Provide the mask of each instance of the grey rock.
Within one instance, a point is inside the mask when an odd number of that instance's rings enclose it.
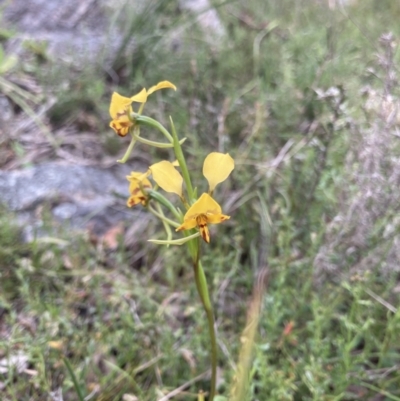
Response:
[[[120,8],[126,2],[111,0],[15,0],[9,3],[5,0],[0,0],[0,5],[4,5],[3,20],[7,26],[16,26],[18,33],[11,42],[12,51],[17,54],[25,52],[21,43],[26,39],[46,42],[48,54],[64,61],[78,66],[85,62],[100,62],[107,68],[124,41],[123,33],[112,21],[118,15]],[[197,20],[207,36],[214,39],[220,37],[224,34],[224,29],[216,11],[210,4],[209,0],[180,0],[178,6],[197,15]],[[145,8],[146,0],[136,0],[134,5],[136,13],[140,14],[141,10]],[[135,37],[125,46],[131,50],[135,45]]]
[[[123,37],[116,29],[110,30],[110,19],[108,13],[112,14],[112,9],[106,0],[15,0],[10,3],[4,0],[0,0],[0,4],[5,6],[2,20],[10,27],[14,26],[17,30],[17,34],[10,42],[13,53],[19,54],[25,52],[22,44],[25,40],[44,41],[47,45],[47,54],[53,57],[78,66],[85,62],[100,62],[108,58],[112,59],[112,54],[121,44]]]
[[[125,203],[129,194],[127,176],[131,170],[130,166],[120,165],[106,169],[84,166],[68,165],[52,162],[21,170],[7,171],[0,171],[0,202],[17,214],[18,221],[24,228],[24,239],[28,241],[41,234],[43,222],[38,211],[45,204],[50,211],[52,219],[57,222],[73,228],[83,229],[90,225],[91,229],[100,233],[119,222],[130,219],[141,211],[132,211],[126,207]]]

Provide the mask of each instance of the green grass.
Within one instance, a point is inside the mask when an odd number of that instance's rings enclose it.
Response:
[[[379,60],[387,56],[379,38],[390,31],[398,42],[400,6],[394,1],[364,0],[359,6],[331,10],[324,4],[290,0],[271,2],[252,0],[243,5],[234,1],[216,7],[228,37],[212,43],[195,23],[194,15],[177,10],[172,1],[151,2],[141,11],[127,7],[115,19],[127,36],[138,36],[137,46],[131,54],[122,46],[113,60],[118,85],[97,65],[90,66],[77,78],[74,70],[47,60],[32,66],[38,80],[44,79],[46,67],[54,74],[50,84],[54,86],[60,73],[71,85],[48,115],[55,127],[77,121],[78,107],[98,122],[99,139],[108,155],[122,152],[126,142],[115,143],[107,126],[109,96],[114,89],[128,96],[165,78],[177,84],[179,92],[160,95],[146,104],[146,113],[167,122],[170,113],[181,136],[188,136],[185,150],[199,190],[206,187],[200,168],[206,154],[217,149],[231,154],[237,163],[232,179],[217,189],[217,199],[230,205],[231,220],[212,231],[212,245],[203,248],[203,262],[215,307],[219,341],[220,395],[228,397],[241,344],[240,337],[246,323],[246,315],[255,277],[267,265],[269,273],[251,367],[248,400],[290,401],[311,400],[400,400],[399,377],[400,352],[398,338],[400,327],[398,272],[386,266],[396,265],[396,244],[398,231],[396,200],[390,202],[392,163],[400,148],[394,139],[380,163],[380,174],[387,180],[378,188],[389,207],[376,212],[376,197],[359,212],[360,221],[355,221],[346,213],[363,190],[363,139],[376,129],[387,129],[378,111],[367,109],[362,92],[367,86],[382,95],[387,91],[388,71]],[[0,385],[6,401],[49,400],[49,393],[60,387],[65,401],[78,399],[77,386],[85,397],[93,391],[93,401],[122,400],[124,394],[136,395],[140,401],[154,401],[209,369],[209,343],[204,313],[196,292],[191,264],[184,248],[161,248],[141,241],[131,249],[121,245],[113,252],[93,246],[87,238],[73,238],[63,229],[57,236],[63,243],[50,243],[39,240],[24,245],[8,211],[0,210],[0,360],[18,356],[28,361],[23,372],[14,367],[0,376]],[[208,390],[208,380],[202,377],[174,399],[195,400],[200,389]],[[152,161],[167,157],[166,151],[149,151]],[[178,29],[182,29],[180,46],[176,49],[171,44]],[[399,54],[394,51],[392,69],[397,73]],[[138,265],[135,254],[145,249]],[[397,85],[390,92],[398,100]],[[363,233],[358,230],[358,224],[369,228]],[[154,139],[154,133],[146,131],[146,137]],[[74,374],[68,372],[64,357]]]

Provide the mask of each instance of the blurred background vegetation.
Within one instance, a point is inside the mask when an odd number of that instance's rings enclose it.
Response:
[[[259,272],[268,269],[246,400],[296,401],[303,400],[400,400],[399,294],[400,218],[399,76],[400,2],[389,0],[336,1],[286,0],[211,1],[216,24],[210,25],[209,9],[194,12],[173,0],[101,3],[106,42],[96,56],[72,63],[50,55],[45,41],[25,40],[22,52],[10,51],[17,28],[10,26],[0,32],[0,91],[17,117],[35,117],[43,136],[42,151],[32,156],[32,143],[15,135],[9,123],[2,127],[0,164],[5,171],[61,158],[67,152],[98,165],[120,158],[128,144],[108,129],[110,93],[115,90],[127,97],[166,78],[178,86],[177,93],[157,93],[146,106],[146,113],[166,123],[171,114],[180,135],[188,138],[185,144],[190,166],[199,183],[203,183],[200,165],[209,151],[229,152],[237,162],[232,178],[219,189],[217,196],[231,220],[212,232],[212,242],[204,251],[204,263],[215,307],[219,340],[219,395],[228,398],[235,371],[250,298]],[[208,389],[206,372],[209,362],[207,330],[185,249],[157,247],[146,242],[162,230],[152,220],[127,240],[132,215],[128,209],[125,226],[113,250],[84,233],[72,237],[65,226],[49,241],[23,242],[10,210],[0,209],[0,391],[4,400],[77,400],[76,386],[90,400],[196,400],[199,389]],[[167,155],[138,145],[132,157],[147,162]],[[170,391],[186,384],[180,394],[169,398]],[[67,371],[63,358],[67,359],[74,376]]]

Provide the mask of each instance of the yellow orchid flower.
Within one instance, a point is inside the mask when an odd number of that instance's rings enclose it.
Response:
[[[150,173],[149,171],[145,173],[137,172],[133,172],[128,176],[126,178],[130,183],[129,187],[129,191],[131,195],[127,201],[127,206],[132,207],[140,203],[145,206],[148,199],[148,194],[142,190],[147,189],[145,188],[152,189],[152,184],[147,178]]]
[[[203,193],[199,199],[190,207],[185,215],[183,224],[176,229],[176,231],[186,230],[198,227],[202,238],[208,243],[211,241],[207,224],[218,224],[230,218],[229,216],[223,215],[220,206],[211,196],[216,186],[227,178],[234,168],[234,161],[230,155],[217,152],[211,152],[205,159],[203,166],[203,173],[209,184],[209,193]],[[175,163],[164,161],[152,165],[149,169],[151,172],[154,180],[164,191],[175,193],[183,199],[182,189],[183,179],[180,173],[175,168]]]
[[[213,199],[211,195],[217,185],[225,180],[230,174],[234,168],[234,161],[230,155],[216,152],[211,152],[205,159],[203,166],[203,173],[209,184],[209,193],[203,193],[197,201],[190,206],[184,217],[184,222],[175,230],[178,231],[191,229],[198,227],[202,237],[208,244],[210,241],[210,236],[207,224],[218,224],[230,218],[229,216],[222,214],[221,206]],[[159,187],[168,192],[177,194],[185,204],[182,188],[183,184],[183,179],[181,175],[175,167],[176,162],[172,163],[168,161],[161,161],[150,166],[148,172],[144,173],[137,173],[133,172],[127,178],[131,182],[130,187],[131,196],[128,201],[128,206],[132,206],[139,203],[146,204],[148,198],[146,193],[141,190],[144,188],[151,188],[151,184],[147,178],[150,174]]]
[[[168,81],[162,81],[148,90],[144,89],[137,94],[131,97],[125,97],[115,92],[112,95],[109,111],[112,121],[110,122],[110,126],[118,135],[123,137],[127,135],[130,129],[134,125],[134,121],[131,120],[130,114],[133,112],[131,104],[134,102],[142,104],[141,105],[137,114],[142,114],[143,106],[147,101],[147,97],[154,92],[161,89],[170,88],[176,90],[176,86]]]
[[[210,243],[210,237],[208,224],[219,224],[231,217],[223,214],[222,215],[222,210],[220,205],[207,193],[203,193],[199,199],[189,208],[185,215],[183,224],[176,229],[176,231],[186,230],[198,227],[201,235],[205,242]]]

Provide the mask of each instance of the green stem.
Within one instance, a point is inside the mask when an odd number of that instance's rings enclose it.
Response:
[[[147,193],[150,197],[163,205],[171,212],[178,221],[182,221],[182,216],[172,203],[161,194],[159,192],[152,190],[148,190]]]
[[[207,316],[208,326],[211,343],[211,381],[210,390],[209,401],[213,401],[216,391],[217,358],[217,347],[214,316],[212,306],[209,295],[205,274],[201,263],[199,259],[200,243],[200,237],[198,240],[198,249],[197,256],[194,261],[194,269],[196,285],[199,294],[205,311]]]
[[[160,206],[158,202],[157,205],[157,209],[160,211],[157,211],[154,209],[149,205],[148,207],[151,213],[155,216],[161,220],[162,220],[163,224],[165,223],[175,228],[179,227],[180,224],[166,217],[165,217],[160,208]]]
[[[133,134],[133,136],[137,141],[145,144],[151,146],[159,148],[172,148],[175,146],[174,145],[170,143],[166,143],[158,142],[146,139],[139,136],[140,135]],[[179,143],[182,145],[186,140],[186,138],[182,138]]]
[[[175,155],[179,163],[184,181],[187,189],[189,203],[193,202],[194,194],[193,188],[192,186],[190,176],[182,149],[181,144],[179,141],[173,121],[171,117],[170,118],[172,132],[174,148]]]
[[[126,163],[130,155],[137,140],[136,141],[135,135],[138,136],[139,134],[139,129],[135,127],[134,130],[134,131],[131,135],[131,141],[129,145],[127,150],[122,158],[122,159],[116,161],[119,163]],[[138,132],[135,131],[137,130]]]
[[[172,148],[173,146],[174,145],[170,143],[166,143],[158,142],[146,139],[134,134],[133,135],[133,136],[137,141],[145,144],[151,146],[159,148]]]
[[[149,117],[140,115],[134,113],[132,117],[133,117],[136,122],[140,124],[150,126],[156,128],[165,135],[168,140],[173,144],[175,155],[179,163],[188,194],[189,202],[192,202],[194,195],[193,187],[192,186],[189,172],[187,167],[186,162],[181,146],[183,140],[179,141],[172,119],[170,118],[172,130],[172,135],[166,130],[164,126],[157,121]]]
[[[161,245],[175,245],[180,246],[186,243],[189,243],[200,236],[200,232],[197,232],[193,234],[188,236],[173,240],[165,240],[149,239],[148,242],[149,242]]]
[[[173,138],[171,135],[162,124],[155,120],[149,117],[133,113],[132,116],[133,120],[137,123],[155,128],[159,130],[168,139],[170,143],[173,143]]]

